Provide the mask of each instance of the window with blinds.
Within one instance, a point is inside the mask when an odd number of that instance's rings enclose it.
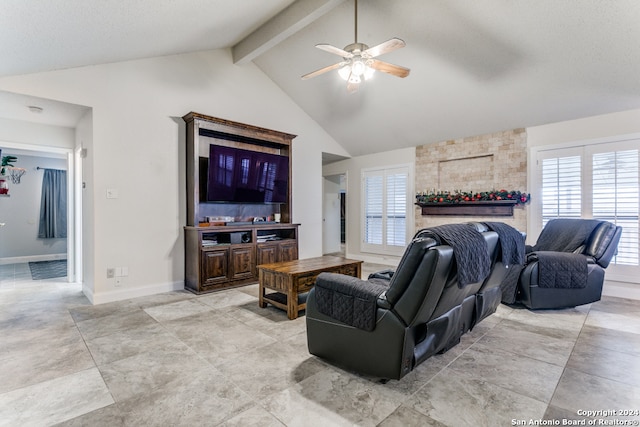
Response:
[[[365,202],[364,235],[364,241],[369,244],[378,245],[382,245],[383,241],[383,191],[384,187],[383,183],[384,176],[371,173],[364,176],[364,198]]]
[[[536,179],[540,197],[539,203],[540,221],[536,227],[540,231],[549,220],[558,217],[593,218],[609,221],[623,228],[618,250],[607,273],[610,278],[619,275],[620,280],[637,281],[640,274],[640,201],[640,183],[639,140],[625,140],[623,141],[607,142],[562,149],[541,150],[537,155],[538,170]]]
[[[404,248],[406,243],[407,213],[407,172],[396,172],[387,173],[386,180],[386,244],[392,246],[398,246]]]
[[[397,254],[403,252],[407,241],[408,184],[409,172],[409,167],[398,167],[397,168],[370,170],[363,171],[362,177],[363,187],[362,191],[363,199],[362,205],[364,209],[362,251],[386,254]]]

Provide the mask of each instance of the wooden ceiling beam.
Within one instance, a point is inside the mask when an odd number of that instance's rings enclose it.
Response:
[[[241,41],[232,47],[232,55],[234,64],[242,64],[247,63],[278,44],[283,40],[294,34],[344,2],[346,0],[298,0],[292,4]]]

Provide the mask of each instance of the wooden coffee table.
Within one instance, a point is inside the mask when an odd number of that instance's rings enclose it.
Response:
[[[321,272],[330,272],[343,274],[360,278],[362,273],[362,261],[353,260],[335,256],[324,256],[315,258],[276,263],[258,265],[259,275],[259,306],[263,308],[270,304],[286,311],[289,319],[296,319],[300,310],[306,309],[306,296],[300,296],[307,292],[314,286],[316,278]],[[277,291],[266,295],[266,289]]]

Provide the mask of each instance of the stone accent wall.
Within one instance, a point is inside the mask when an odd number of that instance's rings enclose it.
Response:
[[[415,188],[417,192],[434,190],[451,191],[459,190],[466,191],[512,190],[529,191],[526,187],[527,181],[527,171],[526,132],[524,128],[495,133],[435,143],[416,147]],[[419,207],[415,206],[416,222],[416,230],[431,226],[472,221],[497,221],[504,222],[522,231],[526,231],[528,205],[514,208],[514,217],[484,216],[452,216],[422,215]]]

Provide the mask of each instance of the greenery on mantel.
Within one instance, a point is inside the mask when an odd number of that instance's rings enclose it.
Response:
[[[530,200],[531,194],[517,190],[506,190],[502,189],[500,190],[483,191],[479,192],[456,190],[452,192],[436,190],[432,190],[416,194],[416,204],[420,205],[468,203],[479,202],[495,202],[510,201],[517,205],[522,205],[527,204]]]

